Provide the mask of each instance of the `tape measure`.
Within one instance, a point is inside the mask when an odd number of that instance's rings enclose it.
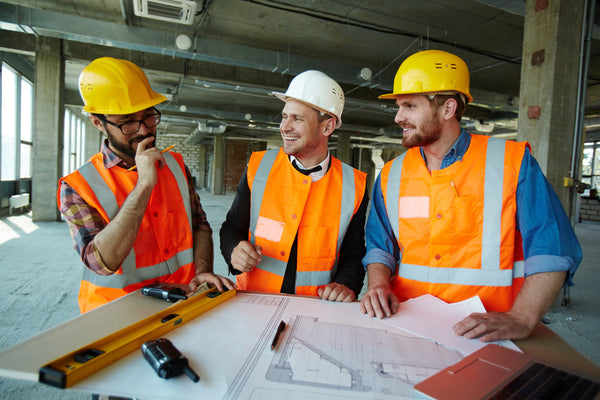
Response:
[[[155,339],[218,305],[236,294],[236,290],[232,289],[221,293],[214,288],[207,291],[194,295],[187,300],[181,301],[162,311],[137,322],[61,357],[40,368],[39,373],[39,382],[60,388],[66,388],[71,386],[128,354],[141,348],[142,344],[147,341]]]

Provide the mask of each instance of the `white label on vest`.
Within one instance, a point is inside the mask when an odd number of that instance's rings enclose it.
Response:
[[[400,197],[399,199],[398,214],[399,218],[429,218],[429,207],[430,201],[429,197],[425,196],[412,196],[408,197]]]
[[[257,221],[255,233],[255,237],[260,237],[273,242],[279,242],[283,233],[285,224],[281,222],[264,217],[259,216]]]

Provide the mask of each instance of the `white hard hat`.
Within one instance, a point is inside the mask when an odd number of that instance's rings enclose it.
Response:
[[[334,80],[322,72],[314,70],[308,70],[294,77],[285,93],[276,92],[272,92],[275,96],[284,101],[291,98],[307,104],[321,111],[336,117],[337,121],[336,128],[341,127],[341,115],[343,111],[345,100],[344,94],[340,85]]]

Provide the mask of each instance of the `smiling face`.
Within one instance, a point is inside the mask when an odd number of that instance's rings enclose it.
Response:
[[[331,133],[335,124],[335,118],[328,118],[320,122],[318,112],[313,108],[301,102],[288,98],[282,112],[282,120],[280,124],[280,130],[283,141],[283,150],[286,154],[295,156],[307,167],[315,165],[322,161],[327,155],[327,148],[328,138]]]
[[[430,102],[424,95],[402,95],[397,97],[396,103],[398,107],[398,111],[395,118],[395,122],[403,129],[402,145],[407,148],[419,146],[426,146],[434,143],[439,140],[442,134],[442,129],[440,112],[440,108],[433,105]]]

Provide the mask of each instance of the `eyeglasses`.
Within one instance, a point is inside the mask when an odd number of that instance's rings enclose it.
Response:
[[[106,116],[100,116],[104,123],[105,122],[120,129],[123,135],[131,135],[138,132],[140,128],[142,123],[148,128],[152,128],[156,126],[160,123],[161,119],[161,112],[155,109],[153,114],[149,115],[140,120],[129,121],[122,124],[117,124],[107,119]]]

